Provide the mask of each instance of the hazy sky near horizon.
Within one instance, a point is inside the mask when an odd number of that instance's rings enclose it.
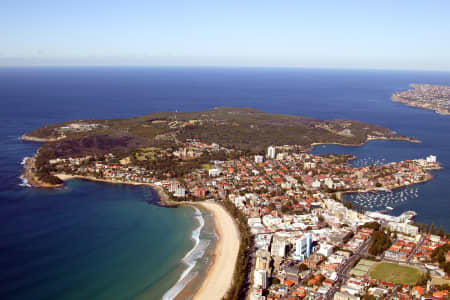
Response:
[[[425,1],[421,0],[337,1],[270,0],[224,1],[189,0],[170,1],[132,0],[127,1],[101,0],[55,1],[46,0],[32,1],[17,0],[2,2],[0,13],[0,65],[184,65],[207,66],[273,66],[294,67],[444,70],[450,71],[450,0]]]

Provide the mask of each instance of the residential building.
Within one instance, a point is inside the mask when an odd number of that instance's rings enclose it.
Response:
[[[406,223],[390,222],[389,221],[388,226],[391,231],[394,231],[402,233],[413,236],[417,235],[419,231],[417,226],[411,225]]]
[[[336,292],[333,299],[336,300],[358,300],[361,298],[359,297],[345,293],[341,292]]]
[[[271,246],[271,255],[277,257],[284,257],[285,255],[286,246],[286,242],[284,238],[279,236],[274,236],[273,239]]]
[[[268,284],[268,274],[266,270],[262,269],[256,269],[254,272],[254,286],[257,287],[261,287],[262,289],[266,289]]]
[[[263,162],[263,156],[261,155],[255,155],[254,159],[256,164],[261,163]]]

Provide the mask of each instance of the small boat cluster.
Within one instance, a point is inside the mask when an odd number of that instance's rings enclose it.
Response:
[[[413,199],[418,198],[419,194],[419,187],[407,187],[400,190],[395,190],[391,192],[380,192],[358,193],[348,195],[348,200],[368,210],[391,210],[397,206],[409,200]]]
[[[387,162],[385,158],[377,159],[370,157],[365,157],[363,158],[359,158],[352,161],[351,160],[351,165],[356,168],[361,168],[359,167],[374,165],[374,166],[386,164]]]

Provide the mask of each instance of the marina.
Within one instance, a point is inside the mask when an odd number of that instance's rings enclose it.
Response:
[[[412,186],[388,192],[384,191],[371,192],[365,193],[360,193],[348,194],[344,196],[344,199],[353,203],[367,210],[373,211],[388,210],[390,211],[401,204],[410,200],[418,198],[420,193],[419,191],[419,187]]]
[[[390,212],[396,207],[408,201],[419,197],[419,187],[415,186],[409,186],[411,187],[402,188],[391,191],[387,189],[379,189],[378,191],[365,193],[358,193],[348,194],[344,196],[344,200],[350,201],[358,206],[370,211],[383,211]],[[382,165],[390,162],[385,158],[375,158],[370,156],[366,157],[356,158],[348,163],[353,167],[360,167],[374,165]]]

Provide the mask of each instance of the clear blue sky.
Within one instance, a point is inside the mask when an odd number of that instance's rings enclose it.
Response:
[[[221,66],[277,66],[298,67],[450,70],[450,0],[402,0],[352,1],[252,0],[201,0],[163,0],[159,1],[143,0],[116,1],[112,0],[35,0],[2,1],[0,8],[0,65],[178,65]]]

